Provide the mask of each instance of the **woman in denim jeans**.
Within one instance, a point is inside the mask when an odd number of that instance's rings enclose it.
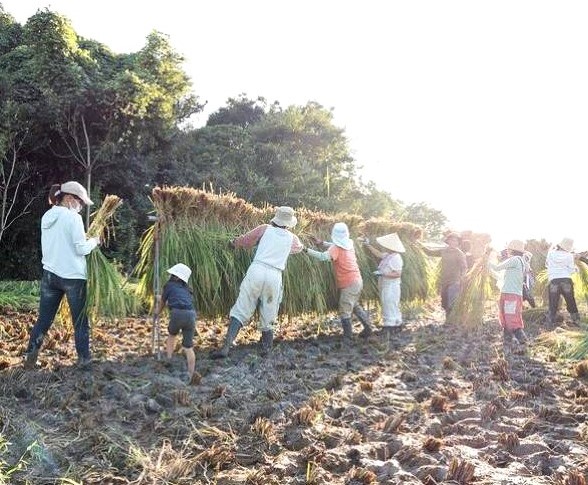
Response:
[[[563,296],[567,309],[574,324],[580,323],[580,318],[575,297],[572,276],[577,270],[575,258],[577,257],[573,252],[573,239],[568,238],[564,238],[560,243],[550,248],[546,258],[546,265],[549,284],[549,306],[547,322],[548,326],[553,327],[556,323],[556,317],[559,307],[560,297]]]
[[[75,345],[79,364],[85,368],[91,361],[89,342],[89,323],[85,308],[86,304],[86,256],[100,243],[99,238],[86,238],[82,218],[79,213],[85,205],[93,204],[83,186],[74,180],[58,185],[52,185],[48,199],[52,207],[41,218],[41,236],[43,273],[41,283],[41,292],[38,318],[31,332],[25,359],[25,368],[34,368],[45,335],[50,329],[64,294],[67,298],[74,325]]]

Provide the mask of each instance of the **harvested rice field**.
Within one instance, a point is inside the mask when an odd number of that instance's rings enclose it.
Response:
[[[47,338],[36,370],[23,371],[21,357],[35,313],[3,312],[0,318],[0,451],[0,483],[21,484],[425,484],[585,484],[588,471],[588,364],[559,358],[567,336],[575,333],[561,327],[546,333],[539,318],[528,318],[527,330],[533,341],[525,353],[503,345],[495,316],[486,314],[484,326],[477,330],[442,324],[443,318],[434,307],[408,322],[404,330],[386,344],[378,331],[368,339],[345,344],[331,316],[291,318],[281,325],[273,353],[266,359],[259,357],[257,346],[258,333],[252,326],[240,334],[236,346],[226,362],[209,360],[207,353],[221,344],[227,327],[225,321],[198,321],[197,378],[187,384],[184,357],[178,353],[171,362],[158,361],[151,353],[151,320],[134,318],[94,324],[92,344],[96,360],[91,372],[76,369],[71,327],[55,325]]]

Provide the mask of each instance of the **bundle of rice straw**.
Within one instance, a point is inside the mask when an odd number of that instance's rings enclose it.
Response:
[[[186,264],[193,270],[189,283],[194,292],[201,316],[218,317],[227,314],[237,298],[240,284],[252,260],[252,251],[234,250],[228,244],[230,240],[260,224],[267,223],[275,215],[275,208],[268,206],[258,208],[232,194],[215,194],[188,187],[158,187],[153,190],[152,199],[157,215],[160,241],[159,255],[160,281],[167,279],[165,270],[178,262]],[[417,225],[392,221],[388,219],[371,219],[367,221],[355,214],[328,214],[299,207],[296,211],[298,223],[294,230],[305,245],[312,235],[328,240],[334,223],[340,221],[347,223],[353,238],[361,234],[380,235],[397,231],[407,247],[406,265],[403,274],[403,299],[426,298],[428,289],[426,260],[419,251],[414,251],[412,242],[420,236],[423,230]],[[322,264],[303,254],[290,256],[284,276],[284,298],[282,302],[282,314],[290,316],[305,314],[322,314],[337,308],[337,291],[332,269],[326,264]],[[142,237],[136,274],[139,278],[138,295],[142,301],[152,300],[154,273],[153,255],[155,226],[151,226]],[[357,257],[364,280],[363,300],[378,302],[377,278],[372,274],[377,264],[367,253],[360,244],[356,244]]]
[[[495,293],[493,277],[491,271],[488,267],[488,261],[487,257],[482,257],[477,260],[469,271],[465,274],[462,290],[455,303],[449,316],[449,321],[472,327],[477,327],[482,326],[486,303]]]
[[[127,298],[122,290],[123,278],[115,266],[103,254],[100,248],[96,248],[87,257],[87,269],[88,283],[86,308],[89,315],[95,317],[102,316],[112,318],[127,316],[128,307]],[[102,204],[93,216],[92,222],[87,232],[88,237],[98,237],[104,242],[108,242],[112,234],[112,219],[117,208],[122,204],[122,200],[116,195],[107,195]]]

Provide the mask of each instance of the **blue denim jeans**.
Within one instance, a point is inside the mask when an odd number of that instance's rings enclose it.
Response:
[[[41,284],[39,316],[31,332],[27,352],[40,348],[44,337],[50,328],[57,312],[63,296],[66,296],[74,324],[74,332],[76,352],[80,359],[90,359],[89,338],[89,323],[86,311],[86,280],[80,279],[68,279],[62,278],[44,269]]]

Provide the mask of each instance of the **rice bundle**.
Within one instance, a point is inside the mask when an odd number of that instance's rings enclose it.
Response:
[[[111,318],[122,317],[126,316],[131,302],[122,290],[123,277],[117,269],[103,254],[100,248],[96,248],[87,257],[87,272],[88,280],[86,308],[88,314],[94,317],[102,316]],[[99,237],[103,241],[108,241],[112,235],[111,226],[112,219],[117,208],[122,204],[122,200],[114,195],[107,195],[98,211],[94,214],[92,222],[87,232],[89,237]]]
[[[261,224],[268,223],[275,214],[274,208],[269,206],[258,208],[231,194],[219,195],[187,187],[158,187],[153,190],[152,201],[158,216],[157,228],[160,238],[160,281],[167,280],[165,270],[180,262],[188,265],[193,272],[189,283],[196,297],[200,314],[210,317],[226,315],[237,298],[239,286],[252,260],[252,251],[238,250],[229,247],[229,240]],[[417,225],[381,220],[364,221],[360,216],[349,214],[327,214],[303,209],[296,209],[298,223],[294,231],[305,244],[311,234],[328,239],[334,222],[346,222],[352,234],[357,235],[378,229],[376,236],[398,231],[408,248],[403,277],[404,298],[426,298],[428,287],[428,272],[426,258],[410,243],[422,233]],[[337,307],[337,293],[333,273],[328,264],[321,263],[301,253],[290,257],[284,275],[284,297],[282,303],[282,313],[292,316],[307,313],[324,313]],[[155,225],[146,231],[142,239],[136,273],[139,278],[138,295],[145,300],[153,299]],[[361,246],[356,245],[358,260],[364,280],[363,299],[378,301],[377,279],[372,273],[376,265]]]
[[[495,292],[493,289],[493,278],[487,264],[488,262],[486,257],[482,257],[476,261],[472,267],[465,275],[462,290],[455,302],[449,316],[450,321],[456,322],[468,326],[478,327],[482,325],[485,311],[485,305],[487,301]]]

